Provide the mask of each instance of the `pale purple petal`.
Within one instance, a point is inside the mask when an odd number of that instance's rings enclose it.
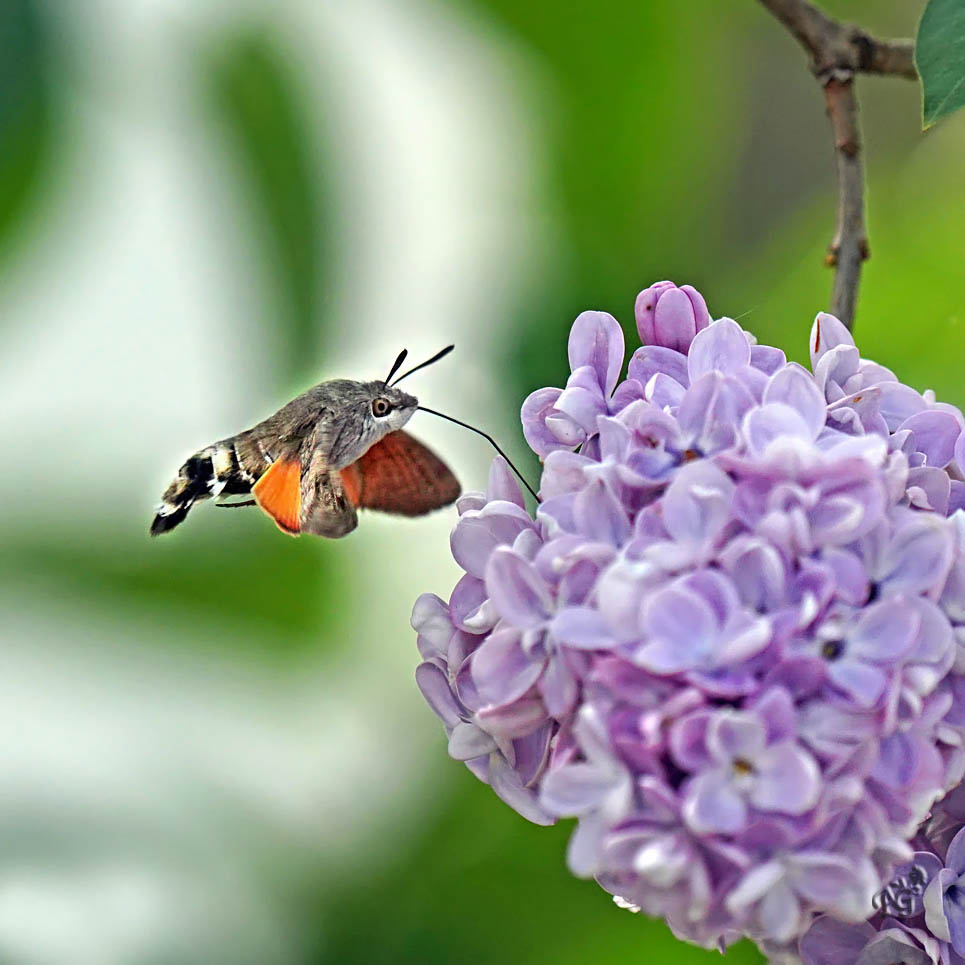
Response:
[[[721,318],[702,331],[693,339],[688,356],[688,371],[691,382],[710,372],[726,374],[736,372],[749,364],[751,356],[750,346],[744,333],[738,324],[731,319]]]
[[[521,420],[524,436],[531,449],[542,457],[559,448],[564,448],[556,434],[546,427],[546,420],[555,410],[555,404],[563,390],[556,388],[544,388],[531,393],[524,402],[521,409]]]
[[[608,403],[608,407],[611,414],[617,414],[634,402],[643,400],[645,395],[644,385],[631,378],[619,383]]]
[[[454,629],[448,606],[435,594],[424,593],[416,600],[411,617],[411,625],[418,635],[418,645],[423,658],[428,659],[439,656],[443,656],[446,652]]]
[[[713,612],[708,604],[695,594],[677,587],[668,587],[649,596],[644,602],[644,618],[649,634],[653,637],[663,639],[679,645],[681,652],[690,651],[716,636],[716,623]]]
[[[891,382],[879,386],[880,393],[879,410],[890,432],[896,432],[899,426],[916,414],[924,411],[927,405],[919,392],[911,387],[897,382]]]
[[[754,345],[751,349],[751,366],[767,375],[772,375],[786,364],[786,354],[781,350],[772,346],[762,345]]]
[[[569,336],[568,353],[570,368],[574,371],[582,366],[591,366],[596,374],[597,382],[602,392],[609,397],[619,378],[624,359],[624,335],[619,323],[608,313],[596,311],[587,311],[580,314],[574,322]]]
[[[933,510],[943,516],[948,514],[952,486],[952,482],[944,469],[926,466],[909,469],[906,485],[906,491],[910,505],[917,509]]]
[[[674,380],[686,388],[689,384],[687,355],[675,350],[657,345],[647,344],[635,351],[628,366],[630,378],[645,386],[657,374],[663,374]]]
[[[852,345],[839,344],[825,353],[813,367],[815,382],[824,393],[829,403],[836,402],[847,394],[841,386],[849,384],[850,379],[857,371],[860,361],[859,351]]]
[[[566,386],[555,403],[556,411],[566,415],[588,435],[596,432],[598,417],[607,414],[607,402],[597,381],[597,374],[591,366],[584,366],[575,370],[568,380]]]
[[[446,674],[436,665],[428,662],[424,662],[418,666],[415,673],[417,685],[432,709],[447,727],[455,727],[462,720],[462,710],[453,694]]]
[[[468,573],[477,578],[482,578],[491,555],[503,542],[487,522],[476,517],[461,517],[450,537],[450,545],[452,554],[457,563]]]
[[[825,497],[809,514],[808,519],[813,540],[817,543],[825,543],[832,546],[838,546],[849,543],[858,538],[874,524],[882,501],[881,492],[874,489],[857,490],[854,494]]]
[[[467,573],[460,580],[454,588],[450,597],[449,609],[452,621],[455,626],[471,633],[484,633],[495,625],[498,615],[493,607],[487,606],[488,596],[484,581]]]
[[[535,697],[527,697],[508,704],[482,706],[473,716],[473,721],[498,741],[504,742],[528,737],[546,723],[547,715],[542,701]]]
[[[921,514],[910,520],[899,529],[889,548],[887,573],[883,582],[891,592],[922,593],[941,586],[952,562],[952,549],[951,534],[943,521]]]
[[[855,883],[855,866],[846,856],[805,850],[793,858],[794,880],[795,889],[810,901],[827,906],[841,900],[843,893],[852,888]]]
[[[800,904],[789,886],[780,885],[765,894],[760,902],[758,913],[761,929],[766,936],[777,942],[790,942],[798,932],[801,915]]]
[[[686,770],[691,771],[703,770],[711,764],[712,758],[706,745],[708,728],[714,715],[708,710],[697,710],[672,723],[669,735],[669,750],[676,764]]]
[[[745,827],[748,819],[747,805],[741,796],[733,787],[725,774],[715,771],[705,773],[690,782],[684,794],[682,816],[687,825],[698,834],[718,833],[729,834],[737,833]]]
[[[929,931],[941,941],[950,942],[949,922],[945,910],[945,892],[947,888],[955,885],[959,877],[958,871],[943,868],[932,880],[925,891],[924,898],[925,919]]]
[[[721,556],[722,563],[733,582],[743,602],[750,607],[761,611],[774,608],[783,601],[787,577],[785,563],[776,548],[768,542],[752,537],[739,537],[728,544]]]
[[[579,493],[574,503],[574,518],[582,533],[592,540],[619,546],[623,544],[630,535],[631,527],[625,508],[602,480],[595,480]]]
[[[499,614],[515,625],[525,629],[539,627],[547,621],[552,613],[553,603],[548,587],[533,565],[509,549],[501,547],[493,551],[486,569],[486,585],[491,599]]]
[[[917,636],[921,622],[918,612],[899,600],[890,600],[874,605],[863,612],[850,635],[847,650],[848,655],[855,658],[881,664],[893,662],[908,653]]]
[[[550,631],[556,639],[563,643],[577,648],[591,650],[612,648],[616,642],[606,621],[597,609],[587,606],[564,607],[553,619],[550,625]]]
[[[549,812],[558,816],[576,816],[586,813],[596,807],[602,798],[611,790],[613,783],[613,776],[589,763],[569,764],[547,774],[541,785],[541,803]]]
[[[834,316],[827,313],[821,312],[816,317],[812,327],[809,344],[813,371],[819,361],[826,353],[840,345],[854,347],[854,341],[848,329]]]
[[[726,711],[714,716],[709,725],[707,733],[708,750],[716,760],[729,764],[736,758],[744,758],[755,761],[764,751],[766,735],[765,727],[756,715],[738,711]]]
[[[500,704],[509,703],[521,697],[536,681],[543,669],[543,661],[534,660],[524,652],[520,644],[519,632],[513,629],[499,629],[488,635],[471,659],[471,673],[478,692],[483,701]]]
[[[552,825],[555,821],[539,803],[533,791],[523,786],[518,774],[500,755],[493,755],[490,761],[488,776],[489,782],[496,794],[507,804],[532,823],[544,826]]]
[[[887,676],[882,670],[872,665],[855,661],[842,659],[829,664],[828,673],[834,684],[849,695],[862,707],[871,707],[880,699],[887,685]]]
[[[955,460],[960,469],[965,470],[965,431],[959,435],[959,436],[955,443],[954,454]]]
[[[574,875],[581,877],[590,877],[600,871],[600,857],[604,840],[609,827],[605,819],[600,814],[592,813],[582,817],[570,838],[567,850],[567,864]]]
[[[663,504],[663,518],[668,534],[676,540],[695,543],[712,542],[731,519],[731,505],[735,489],[733,481],[722,471],[710,462],[698,461],[685,466],[680,470],[665,493]]]
[[[928,410],[912,415],[898,427],[898,431],[909,430],[914,434],[914,449],[924,454],[928,465],[940,468],[945,466],[952,460],[955,450],[955,446],[961,433],[960,422],[951,413],[935,410]]]
[[[752,906],[760,900],[766,893],[774,888],[782,886],[786,873],[785,869],[779,861],[771,860],[753,867],[740,881],[737,885],[726,897],[727,907],[736,912],[740,912]]]
[[[764,456],[773,442],[787,438],[810,442],[813,437],[806,421],[796,410],[783,403],[773,403],[751,409],[743,419],[743,433],[752,451],[758,456]]]
[[[687,392],[678,411],[678,419],[682,432],[691,438],[693,451],[701,455],[711,455],[734,444],[738,436],[742,417],[754,404],[753,396],[740,381],[725,377],[717,373],[709,373],[697,381]]]
[[[496,456],[491,463],[487,489],[487,499],[492,500],[502,500],[511,502],[520,507],[526,507],[520,483],[506,461],[502,456]]]
[[[952,840],[946,853],[945,862],[945,866],[953,870],[960,875],[965,874],[965,831],[959,831]]]
[[[759,699],[753,701],[753,711],[766,725],[768,743],[774,743],[787,740],[797,733],[797,716],[794,698],[785,687],[776,685],[768,688]]]
[[[557,442],[556,448],[562,447],[571,449],[583,443],[587,437],[587,432],[580,423],[567,414],[554,410],[554,412],[546,416],[545,423],[546,429]],[[540,455],[546,455],[542,451]]]
[[[965,883],[961,886],[955,886],[945,890],[945,911],[951,943],[954,950],[961,955],[965,955]]]
[[[714,662],[716,666],[739,663],[756,655],[767,646],[771,636],[770,623],[766,617],[752,618],[748,617],[733,622],[726,627],[727,632],[720,641]]]
[[[546,459],[540,494],[545,501],[561,495],[580,491],[586,483],[586,469],[594,465],[594,461],[579,453],[561,450],[549,454]]]
[[[800,942],[800,951],[803,965],[853,965],[857,960],[861,952],[878,932],[868,923],[853,924],[842,922],[828,915],[822,915],[814,921]]]
[[[448,750],[450,757],[463,761],[486,755],[496,749],[496,743],[493,737],[471,722],[459,722],[455,726],[450,736]]]
[[[645,343],[659,345],[686,352],[695,334],[709,324],[710,320],[703,297],[690,285],[679,288],[668,282],[661,282],[640,293],[635,303],[635,313],[639,334]]]
[[[789,742],[773,746],[753,759],[756,775],[748,797],[753,806],[761,810],[776,811],[797,815],[805,813],[816,805],[821,791],[821,772],[814,758],[795,743]]]
[[[652,404],[661,408],[675,408],[679,406],[686,393],[686,388],[673,378],[661,372],[654,375],[646,385],[644,390],[645,398]]]
[[[824,397],[809,373],[798,365],[792,363],[777,371],[770,379],[763,393],[763,404],[784,403],[799,414],[808,428],[812,440],[817,437],[825,423],[827,405]]]
[[[858,957],[855,965],[933,965],[937,960],[923,949],[913,944],[911,936],[892,930],[875,937]]]
[[[560,653],[547,662],[544,672],[537,685],[549,714],[558,719],[563,719],[571,712],[579,694],[580,683]]]
[[[654,321],[655,312],[658,300],[664,293],[675,288],[674,283],[668,280],[664,280],[656,283],[639,293],[635,300],[634,311],[637,328],[642,342],[646,345],[653,345],[657,343]]]
[[[671,289],[662,294],[656,304],[653,323],[656,342],[681,351],[686,351],[697,331],[693,301],[681,289]],[[703,310],[706,316],[706,306]]]

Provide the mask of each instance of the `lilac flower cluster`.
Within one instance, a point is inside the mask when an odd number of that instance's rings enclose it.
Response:
[[[617,321],[603,312],[585,312],[574,321],[569,340],[570,375],[564,387],[536,390],[522,406],[523,434],[544,463],[535,520],[504,461],[493,462],[487,492],[463,496],[450,547],[464,573],[447,602],[425,593],[412,612],[422,658],[416,680],[448,731],[449,751],[517,811],[537,824],[576,817],[567,860],[574,874],[594,877],[622,903],[665,918],[677,936],[719,948],[747,934],[776,958],[797,946],[810,964],[903,961],[875,951],[896,942],[947,963],[965,951],[965,842],[944,849],[958,825],[934,803],[961,782],[965,766],[965,637],[965,438],[961,412],[903,384],[888,369],[860,357],[847,329],[833,316],[818,314],[810,337],[812,373],[757,341],[730,318],[713,321],[695,289],[661,282],[639,294],[634,311],[641,340],[623,380],[624,336]],[[943,891],[906,923],[875,909],[874,898],[915,851],[930,851],[929,874]]]

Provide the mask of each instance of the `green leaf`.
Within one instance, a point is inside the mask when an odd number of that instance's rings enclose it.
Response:
[[[915,61],[923,85],[923,126],[926,130],[940,119],[965,105],[965,0],[929,0],[919,25],[915,50]]]

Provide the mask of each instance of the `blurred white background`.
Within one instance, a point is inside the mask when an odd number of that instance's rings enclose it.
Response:
[[[46,210],[1,280],[0,316],[10,321],[0,367],[0,444],[13,470],[0,478],[5,507],[48,543],[69,542],[79,525],[100,527],[122,566],[139,566],[151,508],[181,460],[196,447],[257,421],[286,400],[274,343],[287,333],[271,321],[276,301],[237,156],[200,104],[198,57],[266,24],[308,107],[307,145],[312,164],[328,163],[332,246],[317,269],[335,282],[324,295],[327,324],[318,330],[315,378],[378,378],[403,346],[418,360],[453,340],[458,352],[411,386],[427,403],[509,434],[513,412],[491,379],[491,346],[509,315],[539,220],[527,107],[518,97],[521,63],[498,38],[468,27],[458,10],[420,0],[268,3],[102,0],[81,5],[48,4],[63,59],[64,130]],[[107,610],[92,605],[83,591],[10,568],[0,589],[0,727],[6,735],[1,761],[0,960],[100,965],[148,961],[302,961],[284,894],[309,866],[334,880],[359,873],[358,856],[400,840],[433,789],[442,736],[411,680],[417,652],[407,622],[413,600],[426,588],[445,593],[457,572],[446,552],[452,509],[416,522],[365,517],[358,532],[324,553],[341,580],[338,598],[302,604],[317,613],[317,633],[341,638],[336,654],[307,645],[299,659],[266,664],[264,626],[216,618],[169,600]],[[411,429],[443,453],[469,488],[482,488],[490,457],[481,441],[421,415]],[[260,514],[222,515],[205,506],[189,521],[232,554],[239,529],[286,542]],[[175,569],[193,549],[183,530],[146,549]]]

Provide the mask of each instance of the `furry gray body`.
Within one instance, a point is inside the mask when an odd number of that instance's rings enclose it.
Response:
[[[276,459],[299,455],[306,464],[316,450],[330,469],[339,470],[353,463],[376,442],[389,432],[400,428],[408,422],[418,403],[416,398],[397,389],[387,388],[383,382],[358,382],[350,380],[332,380],[313,387],[252,428],[222,442],[234,444],[242,466],[258,476]],[[371,411],[375,398],[384,398],[394,405],[392,411],[385,418],[376,418]]]

